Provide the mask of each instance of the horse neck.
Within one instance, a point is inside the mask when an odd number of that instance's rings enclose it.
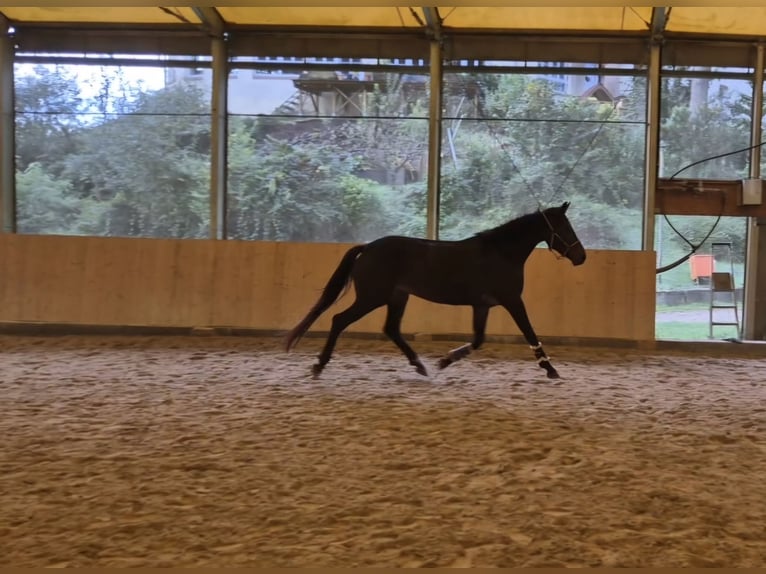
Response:
[[[523,238],[516,243],[518,247],[519,256],[521,257],[523,261],[526,261],[536,247],[545,240],[545,233],[541,231],[539,235],[535,234]]]
[[[531,222],[527,222],[528,228],[514,233],[505,237],[498,237],[494,240],[495,244],[499,246],[502,252],[520,261],[526,261],[533,251],[539,244],[547,239],[549,232],[547,226],[543,225],[536,225]]]

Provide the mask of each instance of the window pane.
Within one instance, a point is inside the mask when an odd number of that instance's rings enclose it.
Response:
[[[747,147],[750,141],[750,113],[752,97],[752,82],[728,78],[720,79],[713,77],[694,77],[690,71],[690,77],[663,78],[661,92],[660,177],[727,179],[747,178],[749,157],[749,150],[731,155],[725,154]]]
[[[445,74],[441,203],[440,234],[442,238],[458,239],[538,208],[571,200],[570,216],[582,242],[589,248],[641,249],[644,178],[645,80],[641,77],[591,74],[569,74],[566,65],[555,68],[551,65],[536,74],[470,72]]]
[[[688,75],[663,78],[661,96],[660,177],[684,179],[739,179],[748,177],[750,151],[746,150],[732,154],[728,153],[747,148],[750,142],[750,114],[752,98],[752,82],[724,76],[728,69],[694,68],[687,71]],[[657,332],[659,338],[707,338],[709,333],[709,275],[696,276],[694,257],[711,255],[711,242],[731,242],[735,285],[740,292],[743,285],[746,241],[746,218],[705,216],[656,216],[655,241],[659,268],[681,261],[679,265],[657,276],[658,292],[674,292],[673,300],[689,304],[699,312],[697,330],[682,329],[677,332],[658,321]],[[713,338],[736,336],[736,328],[715,328]],[[730,272],[729,260],[716,262],[714,271]],[[699,246],[709,233],[709,238],[689,260],[681,260],[692,252],[692,245]],[[715,321],[731,319],[724,314],[716,316]],[[660,303],[667,298],[661,294]],[[717,71],[723,77],[715,77]]]
[[[342,65],[337,69],[297,69],[291,61],[273,62],[268,69],[241,69],[229,78],[229,126],[227,219],[230,238],[285,241],[363,242],[388,234],[424,235],[428,134],[428,75],[364,69],[357,62],[333,61],[326,65]]]
[[[195,68],[165,69],[161,67],[52,64],[16,64],[15,69],[15,88],[17,157],[16,170],[18,229],[20,233],[153,237],[205,237],[209,229],[210,135],[209,94],[188,76]]]
[[[766,178],[766,145],[762,145],[760,148],[760,178]],[[764,142],[764,134],[766,134],[766,123],[763,118],[766,118],[766,97],[764,97],[763,102],[761,124],[761,142]],[[766,96],[766,84],[764,84],[763,95]]]

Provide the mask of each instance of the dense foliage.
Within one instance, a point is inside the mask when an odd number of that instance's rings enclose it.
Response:
[[[207,237],[210,218],[210,128],[208,95],[195,85],[179,82],[155,91],[140,89],[109,69],[95,94],[86,97],[72,68],[38,66],[33,73],[16,76],[18,228],[23,233],[91,234],[111,236]],[[466,100],[459,89],[450,90],[446,99],[441,182],[440,229],[443,238],[460,238],[546,204],[572,200],[572,219],[585,245],[592,248],[640,248],[644,177],[644,80],[629,79],[620,105],[558,93],[548,80],[528,75],[451,75],[452,86],[479,81],[480,94]],[[230,237],[241,239],[312,241],[361,241],[391,233],[422,236],[425,232],[427,151],[428,147],[427,89],[408,90],[399,74],[388,74],[368,99],[366,114],[355,117],[239,116],[229,118],[227,223]],[[748,145],[750,96],[708,87],[701,104],[692,105],[692,80],[672,77],[663,83],[663,176],[699,159]],[[745,177],[747,170],[747,153],[700,165],[683,173],[683,177]],[[710,223],[703,218],[676,218],[675,224],[694,241],[702,238]],[[744,228],[736,223],[721,225],[721,233],[741,248]],[[686,248],[682,240],[666,234],[674,249]]]

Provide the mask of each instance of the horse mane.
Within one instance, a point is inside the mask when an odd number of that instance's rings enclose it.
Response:
[[[516,218],[493,228],[476,233],[475,237],[491,242],[506,241],[525,237],[540,227],[541,219],[539,210]]]

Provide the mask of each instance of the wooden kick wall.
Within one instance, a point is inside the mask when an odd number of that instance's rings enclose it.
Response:
[[[44,236],[0,234],[0,322],[34,322],[118,326],[224,327],[271,330],[288,330],[308,312],[348,245],[330,244]],[[574,268],[568,260],[558,260],[547,250],[536,249],[527,264],[525,298],[530,319],[539,336],[611,338],[634,340],[654,340],[655,258],[653,252],[590,250],[586,264]],[[412,298],[403,321],[404,333],[460,334],[472,332],[470,308],[440,306]],[[492,309],[487,332],[493,335],[518,335],[518,329],[503,309]],[[382,308],[350,327],[351,331],[380,333],[384,316]],[[313,330],[328,330],[331,315],[349,302],[344,298],[314,325]]]

